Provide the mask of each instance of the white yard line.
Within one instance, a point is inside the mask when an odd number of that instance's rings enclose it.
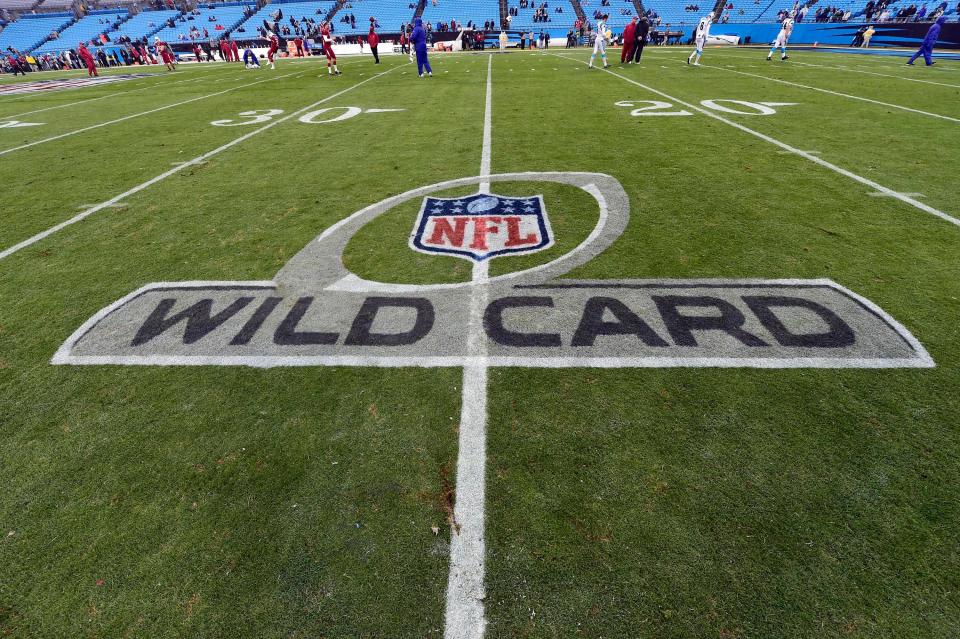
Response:
[[[16,94],[0,96],[0,106],[29,99],[45,93],[40,93]],[[54,78],[44,76],[34,81],[45,80],[72,79],[76,76],[83,77],[86,73],[86,69],[66,72],[56,72],[64,74]],[[123,81],[127,83],[166,77],[171,77],[169,72],[156,70],[141,77]],[[125,67],[123,72],[115,73],[104,73],[99,77],[108,77],[112,75],[123,75],[129,73],[136,73],[147,67]],[[91,84],[56,91],[58,92],[65,91],[72,92],[106,85],[102,84]],[[189,69],[181,69],[174,73],[180,74],[186,71],[196,71],[194,67]],[[35,72],[36,75],[55,72]],[[151,65],[151,69],[161,65]]]
[[[793,55],[786,64],[845,71],[903,80],[912,82],[928,84],[960,89],[960,85],[955,84],[951,84],[916,78],[912,78],[894,74],[882,73],[872,70],[860,70],[849,66],[837,65],[816,64],[808,62],[802,62],[795,59]],[[752,60],[754,57],[748,57],[736,54],[732,52],[727,52],[716,54],[709,52],[712,55],[717,55],[724,57],[736,58],[742,60]]]
[[[485,588],[485,482],[488,367],[482,316],[488,301],[489,260],[474,263],[472,275],[474,286],[471,293],[468,353],[475,361],[463,366],[461,414],[459,428],[454,515],[451,533],[449,573],[446,602],[444,639],[479,639],[483,637],[486,625],[484,610]],[[488,59],[484,124],[480,177],[490,176],[492,113],[492,54]],[[480,182],[479,192],[489,193],[490,182]]]
[[[187,167],[202,164],[211,158],[277,125],[297,117],[321,104],[334,99],[360,86],[392,71],[398,67],[394,67],[361,81],[285,116],[272,121],[229,142],[170,169],[110,199],[88,208],[75,216],[0,252],[0,261],[17,252],[34,244],[59,231],[119,202],[178,173]]]
[[[86,103],[115,97],[121,95],[143,91],[158,87],[165,87],[185,83],[192,83],[205,78],[192,78],[166,82],[160,82],[144,87],[115,92],[101,96],[43,108],[21,113],[10,115],[2,115],[0,118],[7,119],[11,119],[48,111],[63,108],[80,105]],[[49,94],[34,94],[37,95],[51,95]]]
[[[906,194],[897,192],[876,182],[847,170],[795,147],[733,121],[700,106],[684,101],[608,69],[604,69],[605,72],[673,102],[686,107],[774,145],[783,150],[788,151],[818,165],[851,179],[887,196],[891,197],[920,210],[940,218],[960,228],[960,220],[931,206],[925,204]],[[587,65],[581,60],[577,60],[582,64]]]
[[[254,82],[236,86],[213,93],[195,97],[190,99],[144,111],[71,131],[6,149],[0,151],[0,157],[14,152],[75,135],[133,119],[205,99],[218,96],[239,89],[270,81],[277,80],[295,75],[291,73],[279,76],[275,76]]]
[[[953,122],[960,123],[960,118],[956,118],[899,105],[850,94],[830,90],[808,85],[775,78],[768,76],[705,63],[701,62],[701,67],[739,74],[795,87],[819,92],[845,98],[874,104]],[[669,58],[673,61],[681,64],[685,61],[675,58]],[[722,53],[719,57],[724,57]]]

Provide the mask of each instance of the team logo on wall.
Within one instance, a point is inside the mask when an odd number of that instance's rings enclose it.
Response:
[[[454,255],[474,261],[481,261],[502,255],[531,253],[547,248],[554,243],[542,195],[514,198],[488,194],[477,194],[462,198],[425,198],[409,244],[413,249],[422,252]]]
[[[901,324],[875,304],[829,279],[680,279],[573,280],[561,276],[590,261],[620,238],[630,218],[629,198],[618,181],[606,174],[565,173],[514,173],[456,179],[415,189],[374,204],[339,221],[313,240],[268,281],[166,282],[148,284],[96,313],[68,338],[51,360],[56,364],[319,366],[462,366],[476,363],[491,366],[556,367],[761,367],[864,368],[931,367],[935,364],[920,342]],[[433,193],[490,182],[555,182],[581,189],[596,200],[597,222],[586,238],[571,251],[535,267],[461,283],[403,284],[368,281],[347,270],[341,257],[349,241],[367,222],[406,202],[424,199],[409,245],[418,251],[456,255],[479,263],[503,255],[541,250],[554,242],[542,196],[516,198],[482,193],[458,199],[432,198]]]

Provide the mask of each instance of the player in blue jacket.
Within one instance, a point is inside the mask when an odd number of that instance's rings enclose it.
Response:
[[[935,64],[931,56],[934,47],[941,31],[941,27],[946,21],[946,17],[941,15],[937,20],[929,29],[919,49],[908,61],[907,65],[913,65],[915,60],[922,55],[924,57],[927,67]]]
[[[411,42],[415,51],[418,69],[418,75],[423,78],[424,68],[429,76],[432,77],[432,70],[429,63],[427,53],[426,33],[423,27],[423,23],[421,18],[417,18],[411,36]]]

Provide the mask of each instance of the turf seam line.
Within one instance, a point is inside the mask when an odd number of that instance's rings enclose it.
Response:
[[[275,120],[182,164],[172,168],[114,197],[88,209],[58,224],[0,252],[0,261],[17,252],[49,236],[137,193],[178,173],[187,167],[202,164],[212,157],[273,127],[300,115],[319,105],[342,95],[360,86],[392,71],[399,67],[393,67],[388,70],[359,82],[283,117]]]
[[[607,73],[655,94],[698,112],[758,138],[853,180],[912,206],[920,210],[940,218],[960,228],[960,220],[935,208],[902,194],[871,180],[787,144],[776,139],[712,112],[706,109],[680,99],[607,69],[601,69]],[[586,66],[586,62],[578,61]]]
[[[467,353],[477,361],[463,366],[461,410],[458,438],[458,452],[455,485],[454,520],[451,529],[451,538],[444,639],[480,639],[484,635],[486,623],[484,614],[485,538],[485,491],[488,355],[484,339],[483,313],[488,301],[489,260],[482,260],[473,264]],[[492,54],[488,60],[480,177],[489,178],[491,170],[492,122]],[[488,178],[479,184],[479,193],[490,193],[490,182]]]
[[[294,73],[262,79],[255,82],[228,88],[217,92],[195,97],[190,99],[141,112],[85,127],[72,131],[27,143],[16,147],[0,150],[0,156],[49,142],[58,140],[78,134],[147,115],[227,93],[239,89],[292,76]]]

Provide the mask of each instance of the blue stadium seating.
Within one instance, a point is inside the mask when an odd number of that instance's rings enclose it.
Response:
[[[422,16],[424,23],[431,22],[435,27],[440,22],[449,24],[452,19],[456,21],[458,25],[464,25],[469,21],[482,26],[485,21],[493,20],[498,26],[500,22],[499,0],[437,0],[435,7],[432,0],[426,0],[426,6]]]
[[[144,11],[132,17],[120,25],[117,30],[108,33],[108,37],[115,42],[124,36],[128,37],[133,40],[138,40],[142,38],[151,36],[165,26],[167,19],[174,18],[182,12],[175,10],[160,10],[158,11]]]
[[[245,5],[241,3],[225,3],[214,5],[198,6],[195,13],[184,14],[175,18],[175,27],[165,26],[153,35],[170,44],[189,41],[189,35],[191,27],[195,27],[202,35],[204,28],[209,32],[207,36],[198,39],[205,40],[212,38],[218,38],[226,35],[243,21]],[[215,28],[221,26],[220,31]]]
[[[0,34],[0,51],[6,52],[8,46],[23,52],[29,52],[46,40],[54,30],[61,31],[73,22],[74,16],[68,13],[59,13],[55,14],[25,15],[8,25]]]
[[[517,15],[512,17],[509,28],[531,31],[537,33],[542,29],[549,29],[553,32],[564,31],[572,27],[577,17],[572,4],[566,0],[548,0],[547,13],[549,18],[549,22],[534,22],[533,18],[537,8],[544,0],[532,0],[527,8],[520,8],[518,0],[509,0],[509,6],[517,9]],[[556,13],[556,7],[562,7],[563,13]]]
[[[59,38],[47,41],[37,48],[34,53],[41,54],[58,52],[68,49],[75,49],[80,41],[88,44],[91,39],[96,38],[103,33],[111,31],[114,24],[124,21],[128,16],[127,9],[118,11],[100,11],[94,12],[82,18],[62,31]]]
[[[373,16],[379,25],[379,31],[387,33],[395,33],[399,32],[401,25],[412,22],[415,9],[410,7],[411,3],[416,7],[416,0],[352,0],[351,6],[340,10],[333,21],[334,33],[341,36],[348,35],[366,34],[369,29],[369,18]],[[356,18],[356,28],[351,28],[348,24],[339,22],[342,15],[353,14]]]
[[[284,14],[280,24],[289,26],[289,18],[292,17],[299,21],[304,17],[312,19],[318,24],[337,3],[328,0],[324,1],[315,0],[306,2],[273,2],[266,5],[247,20],[241,23],[238,28],[243,28],[245,32],[233,34],[234,39],[254,38],[258,36],[257,28],[262,26],[264,20],[273,21],[272,15],[279,10]]]

